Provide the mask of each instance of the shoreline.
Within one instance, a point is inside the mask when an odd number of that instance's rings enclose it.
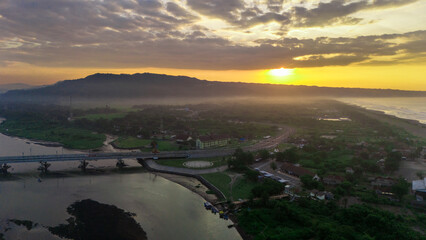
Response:
[[[410,134],[414,136],[426,139],[426,124],[421,122],[418,120],[399,117],[395,115],[389,114],[383,111],[379,110],[372,109],[362,106],[355,104],[348,103],[340,100],[337,100],[344,104],[355,108],[361,112],[368,117],[378,120],[403,129]]]

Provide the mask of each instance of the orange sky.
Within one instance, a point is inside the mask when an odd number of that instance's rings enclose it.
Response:
[[[37,85],[49,84],[62,80],[82,78],[93,73],[138,73],[147,72],[195,77],[207,80],[345,87],[376,88],[414,90],[426,90],[426,1],[417,0],[397,1],[346,0],[284,1],[220,0],[138,0],[115,1],[111,0],[82,0],[74,3],[49,0],[26,4],[29,0],[18,1],[4,0],[0,4],[0,84],[20,82]],[[280,68],[293,69],[290,74],[283,76],[272,75],[270,70]]]

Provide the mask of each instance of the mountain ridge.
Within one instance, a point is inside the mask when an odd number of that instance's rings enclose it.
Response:
[[[228,97],[342,97],[426,97],[426,91],[414,91],[386,89],[342,88],[297,85],[271,84],[236,82],[224,82],[201,80],[191,77],[149,73],[123,74],[97,73],[78,79],[60,81],[54,84],[38,88],[19,90],[12,90],[0,95],[0,101],[52,101],[59,98],[70,97],[93,99],[111,98],[118,99],[145,98],[183,98]]]

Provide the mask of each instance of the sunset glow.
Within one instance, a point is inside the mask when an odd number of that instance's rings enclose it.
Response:
[[[386,88],[413,90],[426,90],[424,75],[426,62],[426,1],[413,0],[407,1],[380,1],[358,0],[281,1],[221,0],[189,1],[160,0],[92,1],[82,0],[77,2],[48,0],[29,5],[25,1],[4,0],[0,6],[0,84],[19,82],[40,85],[49,84],[62,80],[80,78],[99,72],[128,73],[152,71],[156,73],[188,75],[206,80],[347,87]]]
[[[271,76],[280,77],[285,77],[290,75],[293,74],[294,69],[290,69],[281,68],[277,69],[273,69],[269,71],[269,74],[273,75]]]

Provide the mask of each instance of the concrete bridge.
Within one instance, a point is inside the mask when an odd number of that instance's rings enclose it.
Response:
[[[124,167],[125,166],[123,159],[135,159],[139,158],[146,159],[162,159],[185,158],[200,158],[224,156],[228,156],[235,152],[235,148],[221,148],[219,149],[199,150],[177,151],[167,151],[158,153],[142,152],[116,152],[110,153],[100,152],[92,153],[70,154],[43,155],[11,156],[6,156],[0,157],[0,171],[7,173],[7,169],[11,167],[7,164],[20,163],[25,163],[38,162],[42,165],[38,169],[45,172],[51,164],[47,162],[79,161],[81,162],[79,167],[84,171],[90,160],[98,160],[117,159],[117,167]],[[276,147],[279,143],[284,141],[289,135],[293,133],[293,129],[288,128],[277,136],[259,142],[250,146],[243,147],[243,151],[256,151],[262,149],[271,149]]]

